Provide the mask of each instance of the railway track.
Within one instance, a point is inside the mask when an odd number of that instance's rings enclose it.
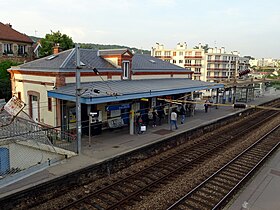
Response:
[[[149,194],[154,192],[163,185],[170,182],[178,176],[179,176],[198,166],[206,160],[210,158],[212,155],[225,148],[231,143],[241,138],[252,129],[256,129],[268,121],[279,112],[268,110],[261,112],[266,113],[266,117],[256,115],[256,118],[245,120],[241,123],[230,128],[227,132],[222,134],[220,133],[211,135],[211,141],[205,141],[177,153],[165,158],[158,162],[146,168],[135,173],[127,174],[127,176],[119,180],[100,189],[91,191],[86,195],[66,205],[58,206],[58,209],[82,209],[80,208],[89,209],[129,209],[129,207],[140,201],[142,196],[148,196]]]
[[[190,209],[192,210],[197,209],[201,210],[216,209],[221,209],[227,200],[237,188],[244,183],[244,182],[263,162],[279,145],[280,141],[280,126],[278,126],[268,133],[220,169],[176,202],[168,208],[168,210],[179,209]]]

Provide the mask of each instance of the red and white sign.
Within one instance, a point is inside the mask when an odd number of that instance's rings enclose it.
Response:
[[[25,103],[19,99],[15,96],[14,96],[5,104],[4,108],[9,114],[13,116],[17,116],[25,106]]]

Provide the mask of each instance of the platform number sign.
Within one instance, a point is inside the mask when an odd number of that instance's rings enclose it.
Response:
[[[25,103],[19,99],[15,96],[14,96],[5,104],[4,108],[9,114],[13,116],[17,116],[22,110],[25,106]]]

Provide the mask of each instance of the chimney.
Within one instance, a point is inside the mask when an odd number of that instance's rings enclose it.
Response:
[[[60,51],[61,53],[61,49],[58,42],[56,45],[55,43],[55,46],[53,48],[53,53],[54,55],[59,53]]]
[[[11,28],[12,28],[12,25],[10,23],[6,23],[8,24],[4,24],[7,26]]]

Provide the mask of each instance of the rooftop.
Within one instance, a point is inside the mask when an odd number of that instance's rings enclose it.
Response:
[[[9,24],[4,24],[0,22],[0,40],[14,41],[28,43],[33,43],[32,39],[28,36],[17,31],[13,29],[11,25]]]

